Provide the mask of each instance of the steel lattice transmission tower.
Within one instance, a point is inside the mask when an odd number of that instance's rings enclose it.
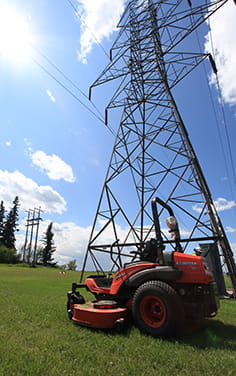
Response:
[[[191,242],[219,242],[221,246],[229,272],[235,276],[235,267],[231,250],[213,203],[210,192],[172,93],[172,89],[187,75],[207,57],[216,69],[210,55],[182,51],[190,34],[224,4],[226,0],[210,1],[194,1],[195,5],[186,0],[169,1],[165,0],[131,0],[128,4],[118,26],[120,31],[111,49],[111,61],[90,88],[118,79],[118,88],[106,108],[106,115],[111,108],[122,108],[122,115],[93,226],[84,265],[90,256],[97,269],[101,268],[104,257],[97,258],[98,252],[108,252],[112,244],[113,250],[113,259],[118,266],[128,257],[130,249],[136,248],[141,249],[146,241],[153,236],[153,224],[150,201],[153,197],[158,196],[173,208],[181,228],[189,233],[182,241],[184,250],[188,249]],[[166,237],[166,243],[172,244]]]

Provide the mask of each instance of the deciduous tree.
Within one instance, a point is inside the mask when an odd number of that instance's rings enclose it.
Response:
[[[77,267],[75,258],[74,260],[71,260],[67,265],[67,270],[70,270],[75,271]]]

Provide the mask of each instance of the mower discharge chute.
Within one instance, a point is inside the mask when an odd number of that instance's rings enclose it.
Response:
[[[214,316],[218,308],[218,300],[215,294],[215,282],[205,259],[199,256],[184,254],[181,245],[178,225],[171,208],[159,198],[154,198],[152,202],[152,211],[156,237],[147,241],[142,252],[129,251],[135,255],[131,262],[125,263],[112,277],[108,275],[92,275],[86,278],[84,283],[72,283],[72,291],[68,292],[67,308],[69,317],[72,321],[81,325],[102,329],[122,328],[127,321],[133,321],[142,332],[155,337],[162,336],[169,336],[183,328],[186,321],[199,322],[205,318]],[[157,209],[157,203],[168,210],[170,216],[166,221],[175,247],[174,251],[164,251],[167,241],[163,241]],[[87,303],[80,293],[80,289],[85,289],[94,295],[95,300]],[[111,259],[115,262],[112,247],[111,245],[110,252]]]

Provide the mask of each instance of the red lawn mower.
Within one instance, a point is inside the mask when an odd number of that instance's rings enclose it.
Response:
[[[186,321],[199,322],[205,318],[212,317],[217,313],[219,303],[215,292],[216,286],[211,272],[205,259],[200,256],[184,254],[181,245],[178,225],[171,208],[159,198],[154,198],[152,202],[152,211],[156,237],[147,241],[142,252],[130,251],[135,259],[126,263],[115,273],[111,276],[105,274],[101,275],[92,275],[87,278],[84,283],[72,283],[72,291],[68,292],[67,308],[69,317],[75,323],[93,328],[106,329],[116,328],[121,330],[127,321],[133,321],[143,333],[156,337],[162,336],[167,337],[182,329]],[[175,244],[175,250],[170,252],[164,251],[165,247],[161,232],[157,208],[157,203],[169,212],[170,217],[166,221]],[[95,301],[85,302],[84,298],[80,293],[80,289],[85,289],[94,295]],[[113,246],[110,246],[110,257],[114,262]]]

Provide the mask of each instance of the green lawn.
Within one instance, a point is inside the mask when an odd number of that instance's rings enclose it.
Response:
[[[0,265],[0,371],[0,375],[9,376],[44,376],[75,375],[90,376],[115,375],[120,376],[124,375],[187,376],[223,376],[236,375],[236,300],[221,301],[220,313],[211,322],[207,329],[203,329],[193,334],[185,334],[171,340],[154,339],[141,334],[138,329],[132,326],[124,333],[120,333],[97,331],[75,325],[67,319],[66,306],[66,292],[71,289],[71,283],[79,280],[79,272],[71,272],[61,275],[57,269],[35,268]]]

